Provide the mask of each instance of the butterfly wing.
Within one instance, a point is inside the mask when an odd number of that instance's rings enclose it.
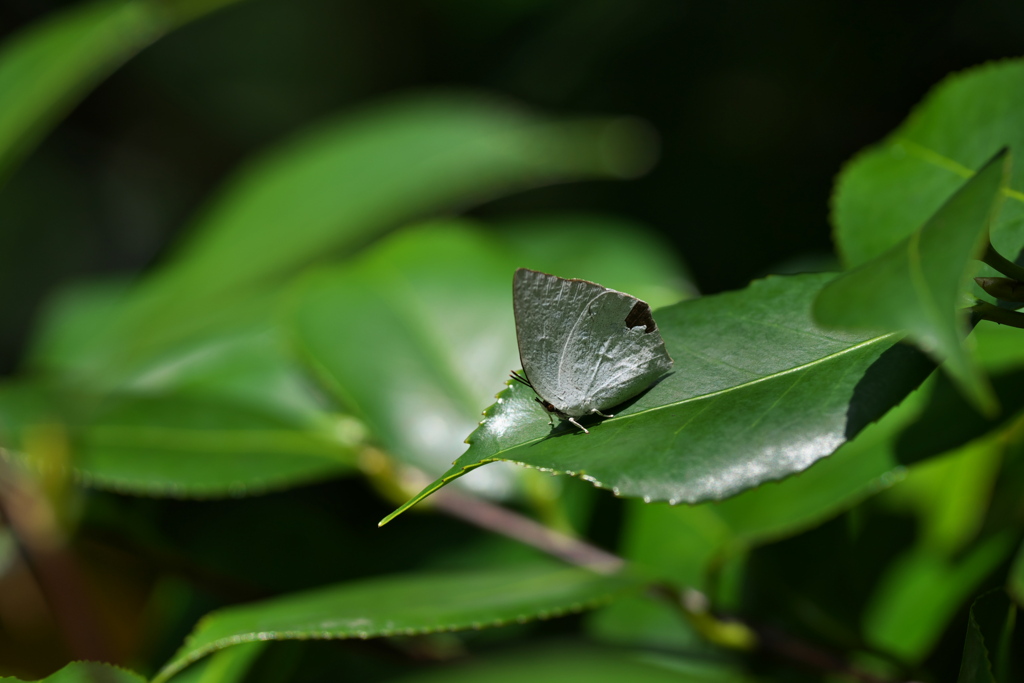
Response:
[[[513,285],[513,301],[518,345],[523,369],[537,394],[560,410],[565,403],[566,386],[560,381],[560,370],[563,351],[574,327],[589,304],[607,290],[602,286],[582,280],[570,280],[520,267],[515,273]]]
[[[521,360],[525,371],[539,396],[565,415],[576,417],[612,407],[638,394],[671,368],[672,363],[646,303],[634,297],[582,280],[570,280],[521,268],[514,279],[514,305]]]

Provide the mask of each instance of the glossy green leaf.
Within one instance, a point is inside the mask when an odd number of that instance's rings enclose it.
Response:
[[[1009,661],[1010,657],[1010,640],[1014,631],[1017,608],[1009,600],[1003,590],[998,589],[983,595],[975,600],[970,609],[961,667],[957,681],[961,683],[1010,683]]]
[[[573,242],[563,238],[582,234],[580,227],[559,230],[557,220],[494,239],[471,224],[450,222],[424,225],[398,232],[353,262],[312,274],[296,294],[294,321],[297,341],[329,390],[365,421],[389,452],[406,462],[433,472],[449,463],[509,372],[519,364],[512,308],[511,281],[516,267],[536,264],[529,254],[521,254],[515,245],[519,241],[550,247],[540,265],[565,267],[560,274],[593,278],[612,288],[631,284],[664,291],[681,278],[671,263],[654,258],[664,247],[634,231],[606,223],[593,226],[587,250],[595,257],[570,270]],[[630,268],[603,265],[617,262],[630,264]]]
[[[39,683],[144,683],[145,679],[137,674],[125,669],[111,665],[92,662],[71,662],[58,671],[42,679],[39,679]],[[21,679],[14,677],[0,677],[0,681],[15,683],[21,683]]]
[[[105,0],[100,2],[82,3],[51,15],[8,38],[0,48],[0,124],[0,180],[31,150],[60,119],[98,83],[136,53],[188,18],[204,13],[235,0],[207,0],[203,2],[157,2],[142,0]]]
[[[883,254],[913,233],[933,215],[954,191],[1004,145],[1016,151],[1024,148],[1024,131],[1018,123],[1024,112],[1024,60],[1016,59],[990,63],[954,74],[933,89],[905,122],[881,143],[858,155],[843,171],[838,180],[832,209],[836,245],[847,267],[857,266]],[[1008,200],[992,229],[992,241],[1000,252],[1012,260],[1024,244],[1024,195],[1024,169],[1017,168],[1009,181]]]
[[[642,681],[646,683],[739,683],[753,680],[725,665],[696,658],[644,656],[640,654],[564,646],[557,648],[539,648],[511,653],[465,664],[455,663],[435,670],[399,678],[390,683],[477,683],[484,680],[490,683],[520,683],[527,680],[533,683],[620,683],[624,681]]]
[[[620,553],[649,574],[703,592],[717,605],[722,572],[729,562],[740,561],[751,548],[801,533],[847,510],[869,496],[903,480],[905,469],[898,460],[896,446],[902,430],[915,421],[930,392],[930,381],[875,423],[871,424],[827,458],[822,459],[804,471],[778,482],[769,482],[725,500],[689,506],[648,505],[636,501],[629,506]],[[592,626],[603,639],[651,646],[692,646],[700,640],[672,609],[659,602],[637,598],[614,603],[591,617]]]
[[[369,579],[219,610],[206,616],[166,667],[154,679],[155,683],[163,681],[192,662],[215,651],[241,643],[265,640],[370,638],[384,636],[411,635],[495,626],[559,616],[598,606],[637,589],[640,585],[635,578],[594,574],[588,570],[544,563],[495,570],[410,574]]]
[[[967,182],[918,230],[883,254],[840,276],[823,289],[814,306],[815,319],[824,326],[852,330],[873,330],[877,332],[905,332],[924,350],[939,360],[973,402],[990,414],[997,409],[989,383],[963,347],[962,340],[966,332],[966,313],[959,310],[975,258],[980,256],[986,244],[989,226],[998,209],[1008,167],[1008,155],[1004,150]]]
[[[169,264],[136,293],[109,340],[94,351],[109,364],[121,364],[152,348],[160,347],[218,319],[221,309],[255,289],[272,289],[273,279],[326,256],[350,253],[382,233],[421,217],[460,208],[531,187],[570,180],[629,177],[649,166],[651,142],[645,127],[627,119],[595,119],[554,122],[499,100],[478,95],[435,95],[399,98],[329,122],[264,155],[241,170],[188,231],[193,237]]]
[[[806,470],[777,482],[769,482],[722,501],[713,501],[691,506],[632,505],[624,532],[623,555],[660,576],[703,591],[709,591],[716,582],[711,572],[732,555],[745,552],[753,546],[778,540],[808,530],[858,503],[866,497],[903,480],[904,468],[897,459],[896,442],[901,431],[917,417],[928,391],[921,388],[830,456],[822,459]]]
[[[334,429],[304,429],[266,413],[225,401],[181,395],[123,396],[113,400],[83,430],[77,441],[74,463],[76,476],[88,486],[158,496],[217,497],[250,494],[335,476],[352,470],[355,449],[363,433],[359,426],[340,421]]]
[[[1018,605],[1024,607],[1024,544],[1022,544],[1017,554],[1010,571],[1008,579],[1008,589],[1010,593],[1016,601]]]
[[[904,397],[924,377],[918,366],[907,364],[909,350],[900,346],[886,353],[897,341],[896,337],[826,332],[815,325],[810,316],[811,302],[832,275],[770,277],[740,291],[684,302],[655,312],[655,317],[675,364],[673,373],[586,434],[562,424],[551,430],[546,411],[535,401],[533,392],[518,384],[506,388],[469,440],[470,448],[442,477],[390,516],[384,522],[467,471],[497,459],[582,477],[621,496],[642,498],[646,501],[695,502],[720,499],[803,470],[829,454]]]

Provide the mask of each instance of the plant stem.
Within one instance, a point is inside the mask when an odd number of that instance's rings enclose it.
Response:
[[[1024,329],[1024,313],[1013,310],[1005,309],[986,302],[980,301],[969,309],[974,320],[986,320],[1000,324]]]
[[[624,559],[586,542],[542,525],[522,515],[489,502],[448,489],[434,494],[433,501],[434,505],[448,514],[480,527],[519,541],[574,565],[582,566],[600,573],[611,574],[619,572],[627,563]]]
[[[670,604],[709,641],[734,650],[754,650],[820,673],[837,673],[862,683],[888,683],[883,679],[857,668],[841,657],[775,629],[756,627],[736,618],[714,615],[705,608],[689,607],[688,603],[706,601],[703,595],[696,591],[697,601],[686,599],[683,593],[674,587],[659,583],[650,587],[652,595]],[[614,574],[626,566],[626,560],[584,541],[551,529],[515,512],[483,500],[450,489],[434,493],[433,502],[436,508],[476,526],[519,541],[576,566],[581,566],[600,573]]]
[[[73,657],[79,659],[116,663],[107,638],[107,631],[101,624],[76,561],[67,547],[65,538],[52,508],[44,495],[29,477],[0,461],[0,516],[5,522],[44,597]]]
[[[981,259],[985,263],[1009,278],[1024,282],[1024,267],[1019,266],[1005,258],[996,251],[993,246],[989,243]]]

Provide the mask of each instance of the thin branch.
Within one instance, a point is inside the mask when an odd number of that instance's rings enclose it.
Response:
[[[554,530],[515,512],[481,499],[465,495],[451,488],[435,493],[433,497],[434,505],[448,514],[474,525],[519,541],[574,565],[585,567],[599,573],[612,574],[619,572],[627,563],[624,559],[586,542]]]
[[[670,604],[708,641],[734,650],[759,652],[821,673],[839,673],[862,683],[889,683],[884,679],[859,669],[838,655],[774,629],[754,626],[740,619],[713,614],[709,609],[707,597],[692,588],[682,592],[672,586],[656,584],[649,588],[652,595]],[[627,560],[584,541],[551,529],[511,510],[451,489],[434,493],[433,502],[437,509],[479,527],[519,541],[572,564],[607,574],[616,573],[626,566]]]
[[[986,320],[999,324],[1019,328],[1024,328],[1024,313],[1019,312],[1014,310],[1006,309],[991,304],[987,302],[980,301],[969,309],[973,321]]]
[[[73,657],[79,659],[117,663],[106,635],[107,631],[100,622],[75,558],[68,548],[65,536],[45,495],[29,477],[0,461],[0,516],[5,522],[44,597]]]
[[[1009,278],[1020,281],[1024,281],[1024,268],[1010,261],[998,253],[990,243],[986,246],[986,250],[980,260]]]

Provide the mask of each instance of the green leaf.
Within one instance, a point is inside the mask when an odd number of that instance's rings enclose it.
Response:
[[[1010,571],[1008,582],[1008,589],[1010,593],[1016,601],[1018,605],[1024,606],[1024,544],[1022,544],[1020,549],[1017,554]]]
[[[314,394],[301,366],[293,356],[274,318],[275,300],[253,297],[251,304],[222,317],[218,325],[206,330],[204,335],[186,340],[155,355],[145,364],[119,373],[118,381],[109,380],[110,389],[124,393],[187,395],[220,400],[272,414],[297,425],[314,426],[334,419],[321,397]],[[82,352],[112,321],[129,292],[126,284],[115,281],[93,281],[79,283],[61,292],[48,303],[35,335],[30,362],[32,370],[62,379],[73,377],[86,360]]]
[[[1002,588],[989,592],[976,599],[970,608],[962,662],[957,683],[1010,683],[1009,671],[1010,641],[1014,630],[1016,617],[1016,606],[1011,603]]]
[[[880,502],[890,509],[913,514],[918,518],[917,543],[922,547],[930,548],[952,556],[975,539],[983,525],[1004,454],[1006,435],[1005,430],[994,430],[984,437],[971,441],[943,455],[913,466],[899,486],[882,495]]]
[[[956,388],[946,375],[939,375],[928,398],[928,402],[915,422],[907,427],[900,436],[897,446],[898,460],[906,465],[945,453],[996,430],[1005,423],[1015,418],[1024,406],[1024,392],[1019,391],[1024,382],[1024,370],[1018,369],[993,374],[991,381],[993,389],[1002,409],[998,416],[990,417],[979,414]]]
[[[924,350],[940,361],[970,399],[987,413],[994,413],[997,408],[991,387],[961,344],[966,331],[966,313],[958,310],[972,270],[972,259],[980,256],[985,246],[990,224],[996,214],[1009,163],[1008,153],[1004,150],[968,181],[918,230],[883,254],[838,277],[822,291],[814,305],[815,319],[824,326],[849,330],[884,332],[905,332]]]
[[[187,396],[163,395],[118,397],[110,402],[80,435],[74,462],[76,476],[88,486],[156,496],[215,497],[251,494],[335,476],[352,470],[355,447],[363,431],[358,426],[340,422],[335,430],[305,430],[273,416],[225,401]]]
[[[777,482],[770,482],[725,500],[685,506],[648,505],[635,501],[629,506],[620,553],[650,575],[704,592],[717,606],[722,598],[716,592],[723,585],[721,575],[730,562],[741,561],[753,547],[798,534],[826,521],[878,491],[902,480],[905,469],[897,459],[896,444],[902,429],[914,422],[930,390],[922,386],[878,421],[869,426],[827,458],[818,461],[807,470]],[[665,603],[637,598],[617,602],[593,615],[590,621],[601,637],[650,646],[684,645],[691,649],[698,638]]]
[[[638,580],[623,576],[599,575],[586,570],[545,563],[494,570],[397,575],[354,582],[215,611],[203,618],[182,648],[153,680],[163,682],[188,664],[212,652],[241,643],[263,640],[372,638],[383,636],[412,635],[496,626],[563,615],[595,607],[639,588]]]
[[[762,279],[744,290],[685,302],[657,311],[655,316],[675,364],[674,371],[646,393],[585,434],[561,425],[551,430],[546,412],[534,399],[533,392],[517,383],[503,391],[480,427],[469,437],[470,448],[441,478],[384,520],[382,524],[466,471],[501,459],[582,477],[621,496],[642,498],[646,501],[695,502],[720,499],[803,470],[832,452],[905,396],[923,377],[923,371],[908,359],[917,355],[903,346],[892,349],[897,337],[832,333],[819,329],[810,318],[811,302],[832,275],[808,275]]]
[[[111,665],[92,662],[80,662],[76,661],[68,664],[58,671],[43,679],[39,679],[39,683],[144,683],[145,679],[133,672]],[[22,679],[11,677],[0,677],[0,681],[6,681],[12,683],[19,683]]]
[[[594,281],[644,300],[654,309],[673,304],[684,298],[692,298],[698,294],[689,273],[676,255],[654,235],[647,226],[631,220],[600,214],[551,214],[496,221],[494,236],[519,258],[517,265],[544,272]]]
[[[237,683],[244,680],[255,661],[266,648],[267,642],[254,641],[244,643],[216,652],[211,656],[200,661],[174,675],[172,679],[172,683]]]
[[[562,275],[592,277],[614,288],[622,281],[664,291],[681,278],[671,263],[648,257],[665,249],[655,241],[608,223],[594,226],[588,250],[594,257],[573,269],[571,265],[573,242],[563,239],[583,232],[575,227],[565,232],[555,220],[493,239],[470,223],[452,222],[422,225],[394,234],[351,263],[313,273],[295,293],[294,325],[297,342],[328,388],[366,423],[388,451],[405,462],[433,472],[450,463],[503,379],[519,364],[511,296],[512,275],[518,266],[537,263],[528,255],[519,255],[518,240],[549,247],[542,264],[563,267]],[[603,266],[614,262],[629,264],[629,268]]]
[[[327,256],[351,253],[380,234],[421,217],[468,206],[536,186],[579,179],[630,177],[649,166],[651,142],[646,128],[625,119],[594,119],[554,122],[492,97],[452,94],[397,98],[321,125],[245,166],[225,187],[216,201],[186,231],[194,237],[178,251],[177,257],[136,293],[110,337],[94,351],[109,365],[118,365],[200,329],[219,318],[221,310],[255,289],[273,289],[275,278]]]
[[[0,48],[0,125],[0,181],[4,178],[18,162],[32,150],[52,127],[97,84],[136,53],[188,18],[202,14],[235,0],[209,0],[197,3],[110,0],[101,2],[83,3],[53,14],[8,38]]]
[[[833,205],[836,247],[848,267],[858,266],[885,253],[914,232],[940,208],[947,198],[1000,148],[1007,146],[1016,151],[1024,148],[1024,131],[1018,123],[1024,114],[1024,60],[1016,59],[990,63],[950,76],[932,90],[905,122],[884,141],[857,156],[843,171],[838,179]],[[1009,200],[992,228],[992,240],[998,251],[1013,258],[1024,245],[1024,198],[1024,169],[1015,169],[1006,192]]]
[[[646,683],[739,683],[753,680],[722,664],[692,657],[662,658],[606,649],[601,650],[563,645],[558,648],[532,648],[465,664],[458,663],[397,679],[391,683],[477,683],[484,680],[490,683],[520,683],[525,680],[534,683],[620,683],[624,681],[642,681]]]
[[[905,662],[916,663],[926,657],[959,607],[998,566],[1007,559],[1013,547],[1013,534],[1001,534],[984,539],[955,559],[925,546],[912,548],[897,559],[880,581],[877,589],[866,608],[863,626],[865,640],[870,645],[896,656]]]

